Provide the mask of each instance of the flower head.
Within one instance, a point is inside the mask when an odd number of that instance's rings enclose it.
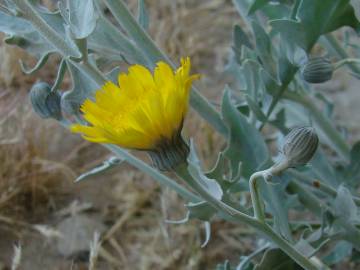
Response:
[[[121,147],[148,151],[152,153],[163,152],[164,148],[174,147],[174,144],[184,143],[180,135],[184,118],[188,109],[189,92],[193,80],[197,79],[200,75],[189,75],[191,65],[189,57],[181,60],[181,66],[175,71],[167,64],[163,62],[158,62],[153,74],[146,68],[140,65],[134,65],[129,68],[128,74],[119,74],[118,85],[107,81],[102,88],[96,92],[94,101],[88,99],[82,104],[81,109],[84,118],[90,125],[75,124],[70,128],[74,132],[81,133],[85,139],[94,142],[115,144]]]

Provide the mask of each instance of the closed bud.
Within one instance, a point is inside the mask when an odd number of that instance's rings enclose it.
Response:
[[[307,164],[311,159],[315,153],[318,146],[319,140],[314,128],[310,127],[299,127],[291,130],[286,136],[284,140],[284,143],[282,147],[282,152],[289,167],[293,167],[300,166]]]
[[[302,76],[305,81],[309,83],[322,83],[327,81],[331,79],[333,74],[334,68],[332,64],[329,59],[322,57],[315,57],[310,59],[302,66],[301,71]]]
[[[30,99],[32,106],[34,110],[40,117],[45,118],[53,118],[61,121],[62,116],[60,104],[61,96],[59,92],[52,92],[50,87],[47,83],[43,82],[38,83],[34,84],[30,91]]]

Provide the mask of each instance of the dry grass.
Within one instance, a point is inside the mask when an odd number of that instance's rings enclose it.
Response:
[[[213,237],[209,245],[201,250],[200,246],[204,238],[202,222],[194,221],[181,225],[172,225],[165,223],[165,219],[181,219],[185,214],[184,203],[173,191],[161,189],[152,179],[126,165],[88,181],[74,185],[72,181],[78,174],[100,163],[108,155],[102,148],[83,141],[59,127],[55,122],[41,120],[31,112],[26,95],[28,89],[37,78],[50,82],[56,72],[53,67],[56,60],[47,65],[44,70],[32,77],[25,77],[16,70],[18,53],[6,46],[1,46],[8,65],[2,67],[0,101],[1,129],[0,148],[0,233],[4,236],[0,242],[0,261],[10,266],[13,252],[12,240],[28,243],[22,246],[21,264],[27,269],[87,269],[89,260],[62,257],[58,255],[54,239],[59,238],[57,224],[70,215],[87,215],[107,225],[99,246],[94,243],[90,269],[103,269],[213,269],[216,264],[228,258],[238,261],[239,256],[249,251],[254,245],[252,238],[246,235],[254,233],[244,228],[215,221],[212,226]],[[150,33],[161,47],[175,62],[182,56],[191,55],[195,71],[204,74],[198,85],[201,91],[216,104],[226,81],[221,73],[231,40],[231,27],[237,20],[236,12],[229,1],[200,1],[188,0],[164,1],[148,1],[151,18]],[[195,138],[206,167],[211,164],[224,141],[192,111],[186,126],[187,135]],[[136,1],[129,1],[134,10]],[[91,206],[81,208],[84,203]],[[38,223],[43,225],[34,227]],[[75,200],[79,202],[76,207]]]

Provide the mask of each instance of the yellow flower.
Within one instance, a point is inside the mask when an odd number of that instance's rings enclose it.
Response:
[[[115,144],[125,148],[144,150],[154,153],[164,150],[165,145],[173,146],[183,140],[180,135],[184,118],[188,109],[189,92],[193,80],[197,79],[200,75],[189,75],[191,65],[189,57],[181,60],[181,66],[174,72],[168,64],[162,62],[158,62],[153,74],[146,68],[140,65],[134,65],[129,68],[128,74],[119,74],[118,85],[107,81],[102,88],[96,92],[94,101],[88,99],[82,104],[81,109],[84,118],[90,125],[75,124],[70,127],[73,132],[81,133],[85,139],[94,142]]]

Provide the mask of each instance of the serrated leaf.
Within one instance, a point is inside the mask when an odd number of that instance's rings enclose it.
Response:
[[[28,75],[32,74],[40,69],[44,66],[52,52],[50,50],[49,52],[45,52],[40,58],[37,62],[32,68],[28,68],[23,62],[22,60],[19,60],[21,68],[21,69],[24,73]]]
[[[79,182],[93,176],[103,173],[108,170],[122,163],[123,160],[120,159],[116,157],[110,157],[110,158],[103,162],[101,165],[97,166],[86,172],[81,174],[80,176],[76,178],[75,182]]]
[[[234,175],[237,175],[239,168],[239,163],[242,163],[242,174],[246,177],[250,177],[250,175],[256,171],[269,160],[269,154],[265,143],[261,135],[256,128],[249,124],[246,119],[236,108],[231,100],[230,90],[226,89],[223,96],[222,107],[222,115],[225,122],[229,129],[229,144],[224,153],[230,161],[232,169]]]
[[[299,7],[297,15],[298,21],[284,19],[274,20],[270,22],[273,28],[277,31],[290,43],[294,43],[301,47],[307,51],[310,49],[321,35],[335,30],[343,26],[350,26],[355,29],[359,29],[360,24],[356,18],[354,13],[354,9],[350,6],[349,0],[303,0]]]
[[[199,182],[212,196],[218,200],[221,200],[223,193],[222,189],[218,182],[216,180],[208,178],[202,171],[201,165],[199,160],[196,154],[196,151],[194,147],[194,145],[191,141],[190,146],[190,153],[188,159],[188,170],[191,175],[194,179],[194,180]]]

